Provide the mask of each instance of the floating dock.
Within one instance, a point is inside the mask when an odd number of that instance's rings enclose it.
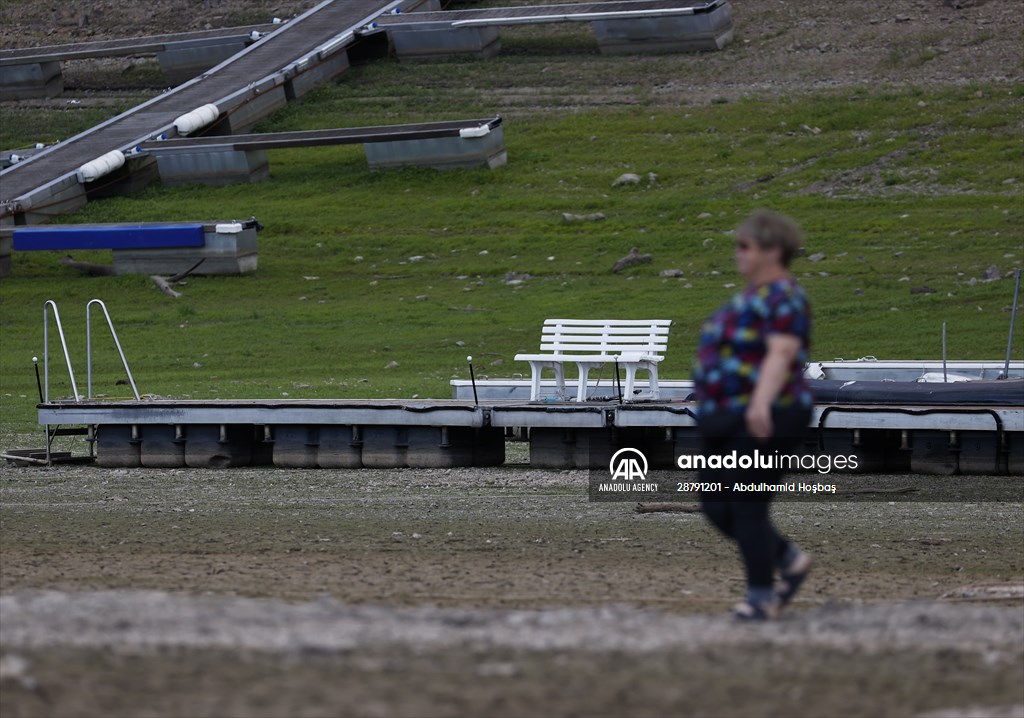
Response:
[[[32,463],[52,463],[55,436],[86,436],[90,454],[101,467],[220,468],[263,465],[316,469],[484,467],[504,464],[507,440],[529,441],[531,467],[551,469],[606,469],[613,454],[623,447],[642,452],[653,468],[673,468],[683,455],[698,455],[700,446],[691,382],[668,382],[658,401],[586,392],[585,399],[550,396],[531,401],[529,380],[470,381],[471,398],[461,398],[466,382],[452,381],[455,398],[416,400],[277,399],[273,400],[181,400],[140,395],[104,301],[92,298],[86,305],[86,391],[79,391],[57,303],[48,299],[43,306],[43,355],[38,420],[47,433],[44,457],[29,456]],[[811,379],[815,405],[803,445],[793,452],[810,471],[819,466],[818,457],[857,457],[850,468],[866,472],[1000,475],[1024,475],[1024,362],[1005,360],[998,379],[950,382],[880,381],[897,369],[874,370],[874,380]],[[102,401],[93,394],[93,312],[102,311],[135,400]],[[61,344],[73,399],[55,399],[50,392],[51,323]],[[976,376],[999,369],[996,361],[955,364],[961,372],[973,371]],[[811,363],[805,370],[813,375],[833,371],[829,363]],[[903,371],[928,373],[928,363],[903,362]],[[882,364],[865,358],[842,366]],[[4,457],[18,461],[18,449]]]
[[[179,85],[237,53],[263,36],[278,29],[280,24],[269,23],[256,25],[67,44],[24,48],[11,48],[0,50],[0,96],[4,101],[56,96],[63,91],[62,63],[66,61],[112,57],[130,57],[155,56],[168,82]]]
[[[201,222],[61,225],[26,227],[0,227],[0,261],[12,251],[45,251],[112,250],[113,260],[112,269],[115,274],[175,274],[192,269],[188,273],[201,275],[236,274],[255,271],[258,261],[257,231],[262,226],[254,218],[243,221],[213,221]]]
[[[1024,361],[984,361],[956,360],[945,362],[938,360],[895,360],[881,361],[872,356],[853,360],[835,359],[831,361],[815,361],[808,364],[805,374],[809,380],[860,381],[892,383],[952,383],[968,381],[996,380],[1005,378],[1024,379]],[[531,381],[523,375],[511,378],[479,379],[475,383],[468,380],[454,380],[450,382],[455,399],[507,400],[528,401],[531,395]],[[688,380],[662,380],[658,381],[662,399],[674,401],[686,400],[693,395],[693,382]],[[578,381],[567,377],[564,397],[556,396],[557,388],[554,380],[541,380],[542,397],[550,401],[560,401],[577,395]],[[587,396],[593,399],[617,399],[616,388],[610,379],[588,381]],[[635,394],[649,393],[649,386],[643,379],[636,383]],[[628,401],[635,397],[622,397]]]
[[[163,399],[113,402],[93,400],[43,402],[37,407],[40,425],[81,427],[100,466],[164,468],[184,467],[207,468],[266,465],[288,468],[429,468],[504,464],[507,439],[528,440],[531,467],[553,469],[603,467],[616,447],[629,446],[642,450],[656,467],[670,468],[681,454],[695,452],[699,446],[692,401],[670,400],[655,403],[607,401],[567,402],[500,400],[286,400],[206,401]],[[817,404],[801,454],[858,456],[858,471],[989,475],[1024,474],[1024,379],[950,384],[814,381]]]
[[[693,3],[676,0],[627,0],[619,2],[592,2],[453,10],[383,15],[359,31],[363,36],[385,31],[397,57],[402,60],[421,60],[463,55],[485,58],[497,54],[501,47],[499,28],[510,26],[561,23],[588,23],[592,26],[598,47],[603,54],[721,51],[732,40],[734,34],[730,3],[726,0]]]
[[[95,127],[32,155],[0,172],[0,225],[36,224],[83,207],[90,196],[139,186],[156,177],[154,158],[128,155],[114,171],[91,178],[80,177],[79,169],[113,153],[128,153],[139,144],[162,136],[178,137],[176,119],[211,104],[218,109],[217,121],[205,131],[212,134],[235,134],[244,132],[269,115],[308,93],[315,85],[335,79],[349,68],[348,52],[355,40],[355,30],[374,21],[377,17],[400,7],[404,13],[422,6],[433,9],[432,0],[327,0],[284,24],[193,79]]]
[[[426,166],[438,169],[485,167],[491,169],[506,165],[507,157],[501,118],[494,116],[489,118],[404,124],[396,125],[201,137],[146,142],[139,146],[138,154],[156,157],[161,182],[166,185],[201,183],[216,185],[262,180],[270,175],[266,150],[344,144],[363,144],[369,167],[373,169],[406,166]]]

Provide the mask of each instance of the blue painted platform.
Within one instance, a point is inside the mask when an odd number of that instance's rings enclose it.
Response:
[[[17,251],[58,250],[149,249],[188,247],[204,247],[204,224],[149,224],[27,227],[13,230],[13,248]]]

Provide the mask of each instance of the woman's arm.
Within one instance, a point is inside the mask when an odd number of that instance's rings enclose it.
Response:
[[[758,439],[768,439],[772,434],[771,405],[785,384],[791,364],[800,350],[801,340],[796,335],[786,334],[772,334],[766,338],[767,353],[760,367],[758,380],[753,391],[750,404],[746,412],[746,421],[749,432]]]

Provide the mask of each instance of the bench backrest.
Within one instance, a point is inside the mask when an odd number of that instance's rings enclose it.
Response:
[[[619,354],[629,352],[660,356],[666,349],[672,320],[663,319],[645,320],[605,320],[549,319],[544,321],[540,349],[556,353]]]

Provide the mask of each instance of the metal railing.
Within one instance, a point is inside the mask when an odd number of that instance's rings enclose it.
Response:
[[[58,308],[54,300],[47,300],[43,306],[44,324],[43,332],[44,342],[43,362],[44,366],[44,393],[43,397],[44,403],[49,403],[49,309],[52,308],[55,321],[76,402],[80,401],[81,397],[78,391],[74,373]]]
[[[98,299],[93,299],[86,303],[87,392],[84,398],[79,392],[65,334],[56,302],[52,300],[45,301],[43,306],[44,324],[43,332],[44,338],[43,363],[44,380],[40,389],[41,399],[44,404],[50,404],[49,339],[50,314],[51,309],[56,326],[76,403],[93,398],[91,313],[94,306],[98,306],[102,310],[123,367],[127,375],[135,400],[141,399],[108,310],[103,301]],[[94,427],[61,429],[59,425],[51,430],[50,424],[44,424],[46,440],[46,464],[53,463],[52,442],[57,435],[68,435],[85,434],[89,439],[89,455],[93,456]]]
[[[102,311],[118,354],[136,400],[140,400],[140,395],[112,321],[110,314],[104,302],[99,299],[92,299],[86,303],[86,342],[87,364],[87,393],[84,398],[79,392],[58,308],[55,300],[47,300],[43,306],[44,320],[44,343],[43,362],[44,366],[43,403],[50,403],[49,370],[49,344],[50,308],[52,310],[74,395],[74,401],[79,402],[83,399],[93,399],[92,366],[92,341],[91,318],[93,306],[98,306]]]
[[[102,310],[115,345],[136,400],[141,400],[136,384],[129,367],[109,313],[103,301],[99,299],[92,299],[86,304],[87,370],[87,398],[92,399],[92,351],[91,328],[91,311],[93,306],[99,306]]]

